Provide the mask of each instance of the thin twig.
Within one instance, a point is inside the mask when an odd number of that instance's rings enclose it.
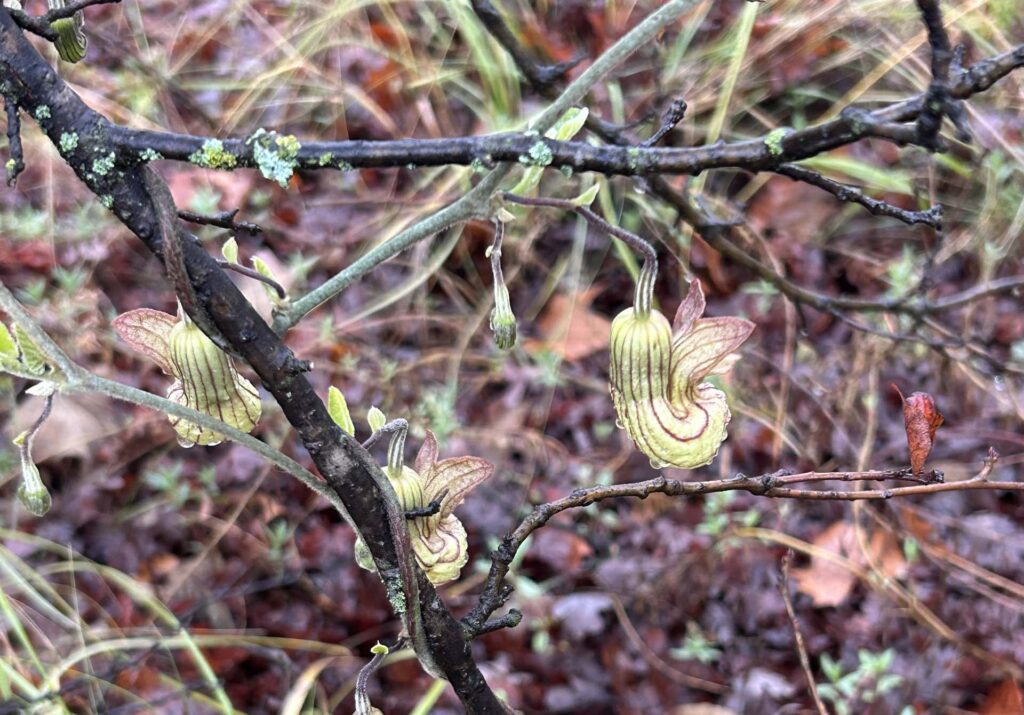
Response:
[[[34,16],[17,9],[4,7],[0,9],[8,11],[16,24],[23,29],[53,42],[57,40],[59,34],[50,26],[53,21],[70,17],[90,6],[104,4],[117,4],[122,0],[74,0],[63,7],[49,10],[44,16]]]
[[[1024,492],[1024,482],[993,482],[987,480],[999,457],[991,447],[980,472],[968,480],[949,483],[942,482],[942,473],[935,470],[923,476],[928,483],[884,489],[851,491],[796,489],[789,485],[833,480],[846,482],[859,480],[874,481],[904,480],[912,477],[906,469],[790,474],[779,472],[752,477],[743,475],[711,481],[682,482],[661,476],[642,482],[576,489],[566,497],[535,507],[491,555],[492,564],[479,602],[462,621],[470,635],[476,632],[494,610],[504,604],[511,592],[504,579],[510,564],[527,537],[556,515],[566,510],[585,507],[607,499],[628,497],[644,499],[655,493],[676,497],[732,491],[746,491],[754,495],[775,498],[832,501],[882,500],[955,491],[994,490]]]
[[[319,478],[296,461],[252,436],[207,414],[181,404],[93,374],[72,361],[42,328],[34,321],[0,280],[0,308],[16,322],[59,370],[62,375],[49,378],[58,383],[60,391],[71,393],[98,393],[122,401],[153,409],[188,421],[215,432],[252,450],[301,482],[331,503],[347,521],[352,522],[347,511],[336,493]]]
[[[948,115],[956,127],[958,139],[969,143],[971,138],[963,106],[950,97],[950,66],[954,56],[950,40],[944,25],[939,0],[917,0],[917,4],[927,31],[928,40],[931,51],[931,68],[932,78],[927,91],[922,112],[918,117],[916,125],[917,143],[933,151],[942,151],[945,147],[939,136],[943,117]]]
[[[808,684],[809,689],[819,715],[829,715],[818,693],[814,677],[811,668],[805,643],[800,628],[789,591],[789,570],[793,555],[793,551],[789,548],[783,558],[781,568],[780,591],[793,632],[800,662]]]
[[[263,231],[262,227],[254,223],[234,220],[240,209],[225,211],[212,215],[206,215],[178,208],[178,217],[188,222],[199,225],[208,225],[226,229],[235,232],[243,232],[252,235],[256,235]]]
[[[646,147],[654,146],[683,119],[688,106],[684,99],[678,98],[673,100],[663,116],[662,123],[656,132],[646,140],[639,144]]]
[[[540,64],[524,51],[498,10],[490,0],[472,0],[472,7],[478,18],[492,36],[500,43],[513,59],[516,65],[534,87],[540,89],[553,87],[563,75],[581,62],[585,57],[581,56],[569,61],[550,64]]]
[[[259,281],[269,286],[274,289],[280,299],[283,300],[287,298],[287,294],[282,285],[272,278],[264,275],[255,270],[242,265],[224,260],[218,260],[217,263],[220,267]]]
[[[867,196],[862,189],[835,181],[805,167],[792,164],[784,164],[773,170],[774,172],[819,188],[832,194],[841,201],[857,203],[873,214],[892,217],[910,225],[923,224],[937,230],[942,229],[942,207],[937,205],[923,211],[909,211]]]

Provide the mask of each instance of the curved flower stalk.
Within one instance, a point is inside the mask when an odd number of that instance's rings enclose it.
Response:
[[[516,318],[511,307],[509,291],[504,279],[501,263],[501,249],[504,233],[504,222],[499,218],[494,219],[495,235],[493,243],[488,250],[488,256],[491,264],[493,280],[494,304],[490,317],[490,327],[493,332],[496,346],[502,350],[509,350],[515,346],[517,335]]]
[[[710,374],[727,371],[733,362],[728,356],[742,344],[754,329],[754,323],[738,317],[701,318],[706,303],[699,281],[692,282],[688,294],[678,309],[673,325],[659,312],[652,309],[653,286],[657,263],[647,256],[637,285],[635,306],[620,313],[613,322],[611,332],[610,388],[619,423],[656,468],[667,466],[694,468],[708,464],[714,459],[725,437],[731,415],[723,392],[703,380]]]
[[[230,358],[219,348],[185,315],[180,319],[162,312],[150,309],[137,309],[118,316],[113,322],[114,329],[129,346],[156,362],[164,372],[176,378],[167,392],[168,399],[206,413],[244,432],[251,432],[261,416],[261,405],[258,390],[236,371]],[[182,447],[217,445],[224,438],[221,434],[180,418],[169,417]]]
[[[468,546],[466,532],[461,522],[453,513],[469,492],[492,474],[494,466],[481,458],[466,456],[438,461],[438,446],[434,434],[428,430],[412,468],[405,465],[403,457],[406,431],[401,429],[392,439],[388,453],[388,464],[384,470],[396,492],[403,512],[429,511],[432,506],[439,505],[436,513],[407,519],[410,539],[417,562],[432,583],[438,585],[455,580],[468,560]],[[374,564],[364,544],[360,540],[356,545],[356,560],[366,570],[374,570]]]
[[[88,42],[83,30],[84,26],[84,13],[80,11],[75,13],[69,18],[64,18],[53,21],[51,25],[58,34],[55,46],[61,59],[70,63],[77,63],[84,58]],[[61,9],[66,5],[65,0],[48,0],[48,6],[50,10]]]

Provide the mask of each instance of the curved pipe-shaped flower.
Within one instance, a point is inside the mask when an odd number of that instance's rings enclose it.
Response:
[[[410,539],[417,562],[432,583],[438,585],[455,580],[468,560],[468,543],[465,528],[453,512],[471,490],[493,473],[493,465],[480,458],[467,456],[437,461],[438,447],[435,436],[428,430],[423,444],[415,460],[415,469],[401,464],[405,438],[404,431],[393,437],[385,472],[394,488],[402,510],[408,512],[425,509],[437,500],[441,504],[436,514],[408,519]],[[374,570],[374,563],[362,541],[358,541],[355,550],[357,563],[368,570]]]
[[[174,375],[179,378],[168,391],[169,399],[215,417],[243,432],[251,432],[261,416],[261,404],[257,389],[236,371],[228,355],[215,345],[193,322],[187,320],[178,323],[168,336],[169,357]],[[184,448],[197,444],[207,446],[219,444],[223,437],[218,433],[183,419],[171,417],[171,422],[177,433],[179,442]]]
[[[704,298],[699,281],[694,281],[671,326],[662,314],[650,308],[653,268],[646,264],[638,288],[637,306],[623,311],[614,319],[611,330],[610,388],[619,423],[656,467],[669,466],[695,468],[712,462],[725,438],[730,416],[724,393],[703,380],[724,362],[746,339],[754,328],[753,322],[737,317],[703,318]]]
[[[244,432],[251,432],[261,416],[261,404],[257,389],[235,370],[230,358],[219,348],[191,321],[186,318],[179,320],[169,314],[149,309],[137,309],[118,316],[113,322],[113,327],[120,337],[134,349],[156,362],[164,372],[176,378],[167,393],[168,399],[210,415]],[[218,445],[223,438],[221,434],[180,418],[169,417],[182,447],[190,447],[196,444],[207,446]]]

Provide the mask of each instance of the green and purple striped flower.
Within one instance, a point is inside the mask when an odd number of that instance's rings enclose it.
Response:
[[[229,356],[219,348],[187,317],[180,319],[163,312],[150,309],[137,309],[119,316],[113,322],[114,329],[126,343],[158,364],[164,372],[175,378],[167,394],[168,399],[212,416],[231,426],[248,433],[254,428],[261,416],[261,405],[258,390],[236,371]],[[219,444],[224,435],[172,415],[170,419],[182,447],[190,447],[197,444],[207,446]]]
[[[725,437],[730,415],[724,393],[703,379],[714,372],[726,372],[732,361],[726,358],[743,343],[753,330],[755,324],[738,317],[701,318],[706,303],[699,281],[694,281],[671,326],[663,314],[652,309],[653,271],[644,270],[638,283],[636,306],[620,313],[613,322],[611,332],[610,388],[619,423],[656,468],[667,466],[694,468],[708,464],[714,459]]]

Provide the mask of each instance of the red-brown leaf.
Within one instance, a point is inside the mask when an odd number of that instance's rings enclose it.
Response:
[[[921,473],[925,462],[933,446],[937,429],[943,422],[943,417],[939,412],[931,395],[923,392],[915,392],[905,399],[897,386],[892,385],[903,401],[904,421],[910,455],[912,472],[915,476]]]

